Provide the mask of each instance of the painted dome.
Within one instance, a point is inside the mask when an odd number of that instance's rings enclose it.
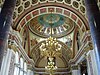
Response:
[[[74,28],[75,24],[72,20],[67,17],[64,16],[60,14],[56,14],[54,13],[52,14],[43,14],[36,17],[31,20],[30,20],[29,24],[29,28],[31,31],[33,33],[37,35],[42,37],[46,37],[50,36],[51,32],[51,25],[52,27],[52,33],[53,37],[57,37],[55,38],[59,37],[58,38],[66,35],[70,33]]]

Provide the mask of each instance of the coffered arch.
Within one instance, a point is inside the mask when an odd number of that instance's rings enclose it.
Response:
[[[79,24],[81,28],[81,25],[85,27],[85,29],[89,29],[88,26],[87,19],[82,16],[84,15],[79,12],[77,12],[79,11],[74,8],[70,6],[60,3],[55,3],[49,2],[47,3],[42,3],[38,4],[33,7],[31,7],[28,9],[22,12],[24,13],[20,14],[20,16],[14,20],[14,23],[13,28],[18,29],[20,29],[20,26],[22,25],[31,19],[35,16],[38,16],[40,13],[40,15],[44,13],[50,13],[50,11],[48,10],[53,9],[54,11],[54,13],[59,13],[65,16],[67,16],[71,18],[71,19],[77,23],[78,26]],[[21,22],[21,25],[20,24]]]

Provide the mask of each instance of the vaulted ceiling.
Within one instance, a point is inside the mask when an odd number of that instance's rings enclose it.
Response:
[[[46,63],[46,59],[45,58],[40,56],[39,46],[44,40],[45,39],[50,36],[50,28],[49,23],[51,22],[50,20],[50,16],[53,15],[53,22],[52,20],[53,26],[53,37],[56,37],[59,41],[62,46],[63,44],[62,52],[62,56],[60,57],[56,57],[57,66],[63,68],[68,68],[68,61],[74,57],[78,49],[76,46],[77,35],[78,37],[78,34],[80,39],[82,35],[82,34],[89,29],[88,23],[86,15],[86,10],[84,0],[17,0],[16,6],[14,11],[13,20],[12,28],[17,31],[19,32],[22,37],[23,42],[24,44],[26,40],[26,45],[24,49],[25,49],[26,53],[34,60],[36,64],[34,65],[37,67],[44,67]],[[32,40],[36,37],[38,44],[32,45]],[[4,0],[0,0],[1,8]],[[52,13],[51,15],[51,11],[52,9]],[[98,4],[99,6],[99,1]]]

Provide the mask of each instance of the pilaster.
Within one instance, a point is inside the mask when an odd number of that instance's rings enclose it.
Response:
[[[96,57],[94,51],[95,50],[91,50],[87,53],[86,57],[87,61],[87,69],[88,75],[100,75],[98,74],[98,70],[97,66],[98,66],[96,61]]]

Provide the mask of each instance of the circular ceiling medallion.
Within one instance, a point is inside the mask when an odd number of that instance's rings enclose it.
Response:
[[[52,13],[53,14],[44,14],[36,17],[30,20],[28,24],[29,26],[29,30],[30,28],[31,32],[39,36],[44,37],[49,37],[51,33],[51,25],[52,27],[52,36],[58,38],[62,37],[70,33],[71,33],[74,28],[75,24],[71,19],[60,14],[56,14]]]
[[[53,28],[56,27],[57,27],[64,24],[64,21],[65,17],[59,14],[46,14],[39,16],[38,21],[38,22],[45,27],[51,27],[51,24]]]

